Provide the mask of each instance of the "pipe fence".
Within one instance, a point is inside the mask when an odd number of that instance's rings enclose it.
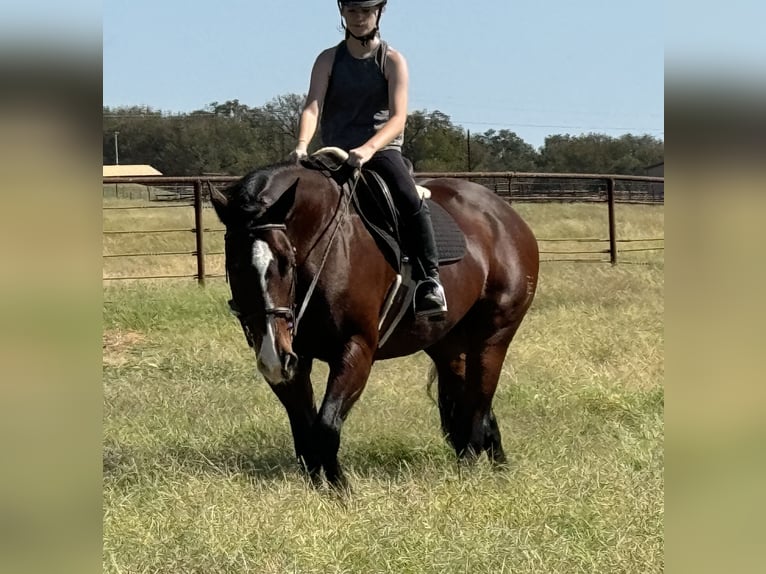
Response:
[[[156,279],[195,279],[204,286],[206,279],[223,277],[223,227],[214,215],[209,196],[210,186],[222,188],[240,179],[234,176],[206,175],[177,177],[167,176],[115,177],[103,178],[104,249],[104,281]],[[577,174],[510,172],[423,172],[415,174],[418,179],[449,177],[469,180],[485,186],[510,203],[606,203],[608,237],[538,237],[542,262],[609,262],[616,266],[619,253],[664,250],[664,237],[618,238],[616,231],[616,205],[623,203],[664,204],[664,178],[610,174]],[[561,242],[583,244],[583,248],[554,249]],[[582,258],[581,255],[595,255],[600,258]],[[146,268],[154,269],[153,273],[147,274]],[[210,260],[217,270],[211,270]]]

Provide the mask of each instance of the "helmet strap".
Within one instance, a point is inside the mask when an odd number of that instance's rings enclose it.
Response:
[[[346,28],[345,23],[341,15],[341,25],[345,31],[347,36],[346,37],[350,36],[359,41],[363,47],[367,46],[370,40],[374,39],[375,37],[379,35],[379,24],[381,17],[383,11],[381,6],[378,10],[376,21],[376,25],[374,29],[369,33],[363,36],[358,36],[354,35],[351,31]],[[338,3],[340,11],[342,12],[342,9],[340,1]]]
[[[366,47],[370,41],[374,39],[378,34],[379,30],[376,26],[371,32],[363,36],[357,36],[353,34],[350,30],[346,29],[346,33],[350,36],[359,41],[363,47]]]

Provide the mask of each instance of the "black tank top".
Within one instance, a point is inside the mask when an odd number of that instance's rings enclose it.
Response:
[[[377,50],[368,58],[358,59],[351,56],[344,41],[337,46],[320,120],[320,131],[323,145],[339,147],[347,151],[360,146],[372,137],[389,119],[388,83],[385,77],[385,68],[388,50],[387,42],[381,41]],[[403,133],[382,149],[401,149]]]

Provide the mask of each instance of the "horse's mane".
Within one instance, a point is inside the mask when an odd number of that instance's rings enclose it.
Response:
[[[228,200],[228,210],[231,216],[242,221],[251,221],[260,217],[277,201],[282,193],[286,190],[286,186],[271,186],[272,182],[280,175],[297,165],[292,162],[282,162],[253,170],[234,183],[227,187],[224,192]]]
[[[295,167],[296,164],[292,162],[282,162],[261,168],[252,170],[226,189],[226,193],[230,201],[245,211],[251,211],[260,209],[267,203],[266,198],[262,196],[263,192],[269,188],[270,184],[275,177],[291,167]]]

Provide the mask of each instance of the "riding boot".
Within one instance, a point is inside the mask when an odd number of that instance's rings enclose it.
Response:
[[[416,316],[430,316],[444,314],[447,310],[446,296],[439,278],[438,263],[438,254],[435,242],[433,229],[427,204],[423,202],[420,210],[408,218],[405,224],[407,231],[406,235],[409,241],[408,251],[413,259],[413,275],[418,281],[415,289],[414,306]]]

